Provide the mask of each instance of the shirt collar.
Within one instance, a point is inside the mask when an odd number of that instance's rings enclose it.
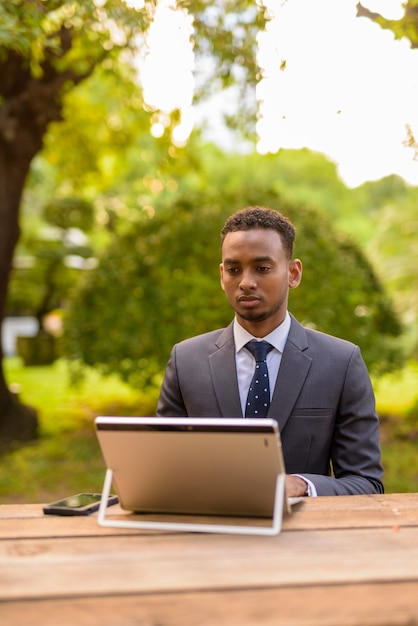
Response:
[[[268,342],[281,353],[283,353],[284,348],[289,332],[291,324],[291,319],[287,310],[284,321],[270,333],[264,337],[262,339]],[[235,317],[233,325],[233,330],[236,354],[252,339],[260,339],[252,335],[240,325]]]

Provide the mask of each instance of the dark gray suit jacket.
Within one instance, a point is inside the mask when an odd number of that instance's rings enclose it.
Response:
[[[358,347],[346,341],[304,328],[292,317],[290,332],[285,346],[268,416],[277,420],[280,428],[286,472],[301,474],[313,482],[319,495],[342,495],[383,492],[382,476],[383,472],[380,459],[379,422],[375,410],[375,401],[369,375]],[[232,322],[228,327],[186,340],[174,346],[166,370],[157,407],[157,416],[224,417],[242,417],[236,371]]]

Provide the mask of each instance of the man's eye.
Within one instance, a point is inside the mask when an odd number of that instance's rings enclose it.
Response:
[[[263,273],[265,273],[269,271],[270,269],[270,267],[268,266],[260,266],[257,268],[258,272]]]
[[[234,275],[238,273],[239,269],[235,267],[229,267],[231,268],[226,268],[226,270],[229,274]]]

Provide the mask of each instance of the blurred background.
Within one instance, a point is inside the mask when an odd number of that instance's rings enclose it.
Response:
[[[290,295],[290,310],[304,324],[358,343],[372,376],[382,428],[382,445],[386,492],[416,491],[418,486],[418,208],[418,1],[288,0],[149,1],[107,0],[14,2],[0,4],[0,295],[2,355],[0,371],[0,502],[42,502],[80,491],[101,491],[105,471],[92,426],[96,414],[153,415],[162,376],[173,343],[230,323],[231,313],[219,285],[220,230],[229,213],[248,205],[267,205],[288,215],[298,228],[295,255],[304,261],[303,283]]]

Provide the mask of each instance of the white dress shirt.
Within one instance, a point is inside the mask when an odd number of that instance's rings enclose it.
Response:
[[[286,311],[286,316],[282,324],[266,336],[262,338],[255,337],[243,328],[235,319],[233,328],[236,356],[236,365],[241,406],[243,415],[245,415],[245,408],[249,387],[254,373],[255,361],[255,357],[244,347],[248,342],[254,339],[259,341],[263,340],[271,344],[274,348],[269,353],[266,360],[269,374],[270,394],[270,401],[275,386],[283,352],[290,328],[291,322],[289,313]]]

